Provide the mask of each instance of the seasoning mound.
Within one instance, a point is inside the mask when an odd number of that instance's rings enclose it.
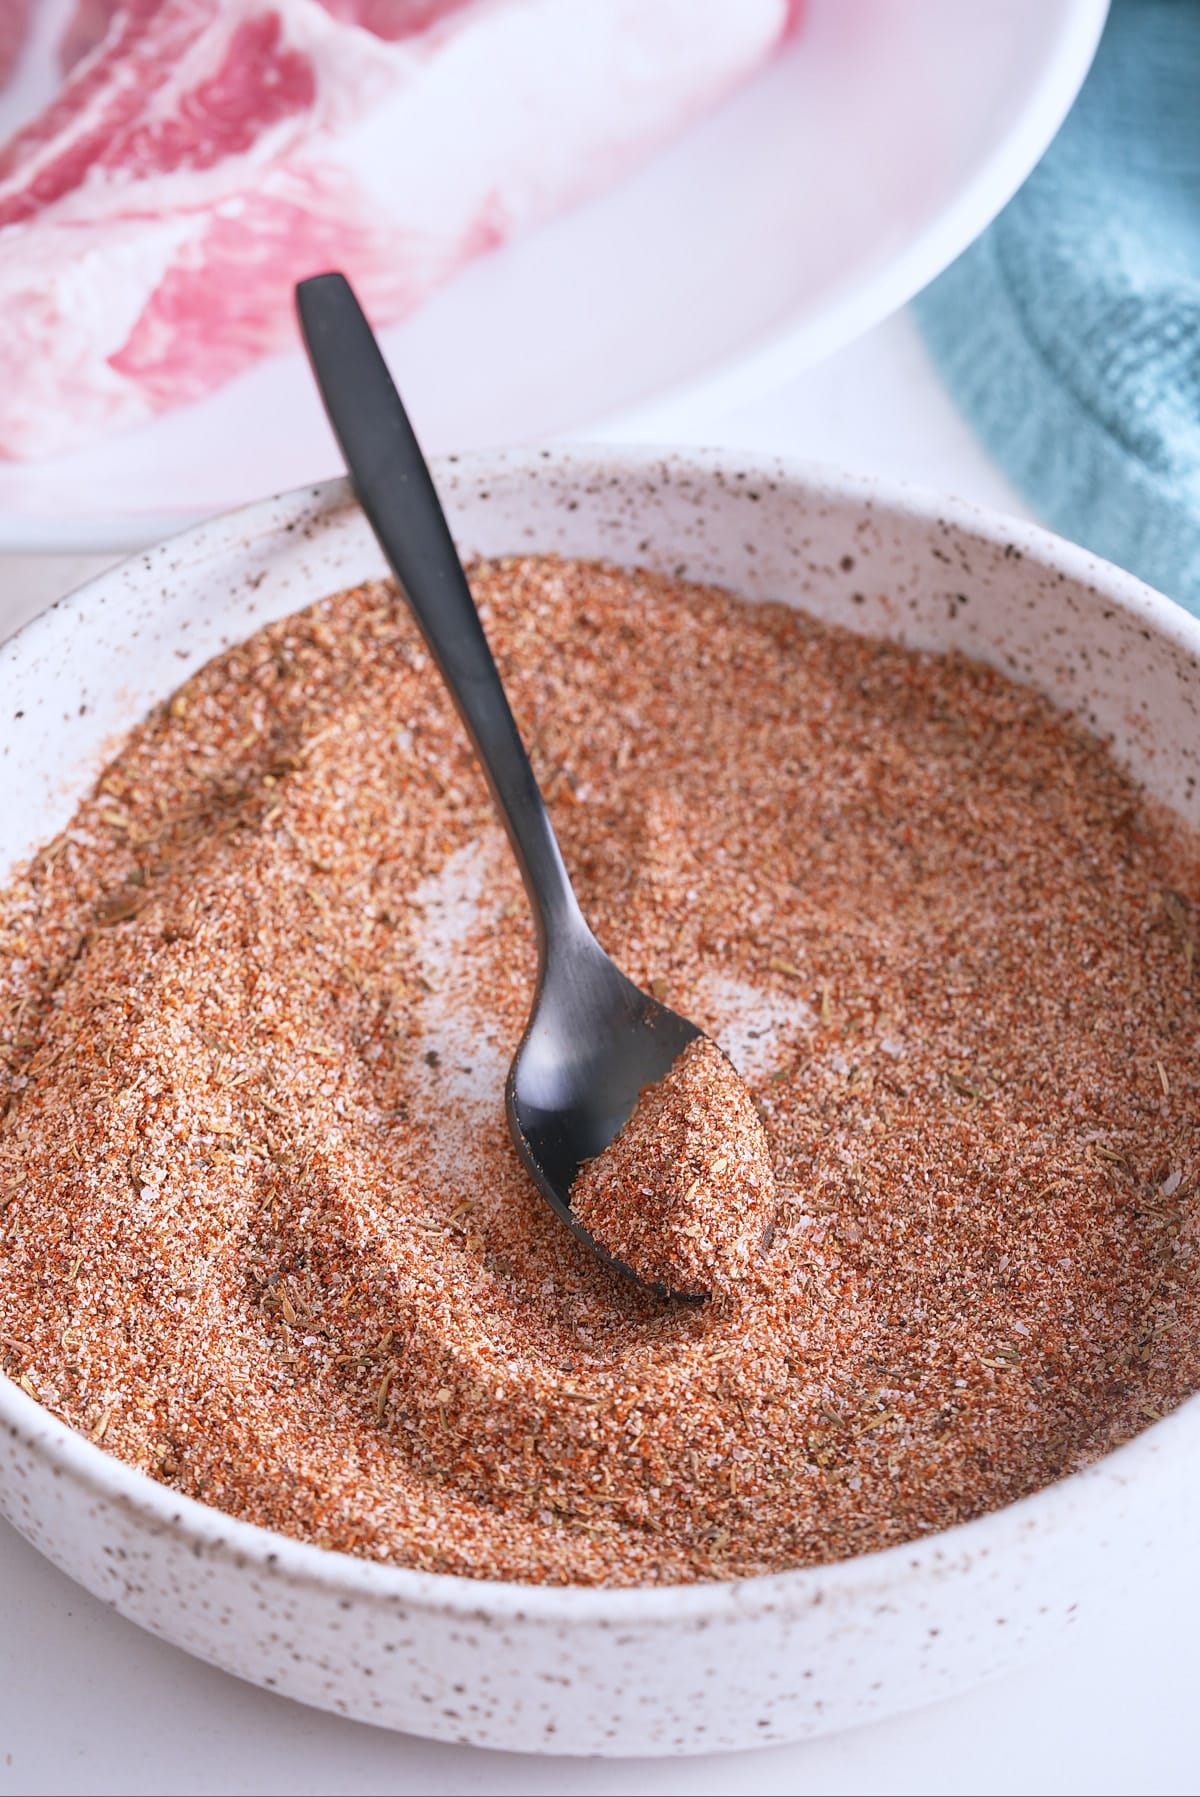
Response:
[[[471,579],[585,911],[617,963],[726,1047],[746,1081],[769,1143],[778,1201],[773,1240],[740,1282],[703,1305],[668,1305],[596,1262],[535,1191],[504,1127],[503,1081],[532,997],[537,957],[518,874],[453,710],[403,605],[386,585],[367,585],[272,624],[210,663],[132,731],[70,822],[0,893],[0,1366],[60,1418],[173,1490],[311,1542],[399,1565],[532,1582],[635,1583],[728,1578],[831,1560],[920,1536],[1008,1502],[1099,1456],[1200,1386],[1200,1024],[1193,981],[1200,881],[1193,839],[1155,811],[1095,738],[992,668],[866,640],[790,611],[648,574],[524,557],[477,565]]]
[[[571,1190],[571,1208],[590,1235],[643,1281],[679,1296],[703,1296],[741,1280],[762,1250],[774,1214],[775,1194],[769,1146],[748,1090],[724,1053],[703,1035],[688,1045],[663,1078],[641,1094],[632,1114],[608,1148],[582,1168]]]

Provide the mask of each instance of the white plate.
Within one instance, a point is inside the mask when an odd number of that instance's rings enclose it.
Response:
[[[406,324],[386,333],[387,348],[426,447],[443,451],[568,435],[654,438],[658,402],[672,394],[671,431],[715,428],[723,409],[803,370],[895,309],[946,265],[999,210],[1044,150],[1084,79],[1103,23],[1107,0],[810,0],[797,40],[761,77],[621,188],[474,265]],[[216,510],[335,471],[337,460],[299,353],[274,358],[210,399],[94,447],[41,464],[0,464],[0,550],[86,551],[135,547]]]

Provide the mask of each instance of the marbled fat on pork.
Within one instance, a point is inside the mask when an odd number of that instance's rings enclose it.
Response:
[[[350,272],[378,323],[403,317],[468,258],[616,178],[763,62],[789,28],[792,0],[378,0],[82,0],[63,40],[67,76],[56,100],[0,152],[0,455],[18,459],[51,455],[206,394],[292,339],[291,290],[294,280],[334,265]]]

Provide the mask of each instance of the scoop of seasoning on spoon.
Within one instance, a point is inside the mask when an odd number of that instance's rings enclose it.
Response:
[[[748,1089],[727,1057],[708,1036],[700,1036],[686,1047],[663,1078],[641,1094],[627,1122],[600,1156],[583,1164],[569,1193],[575,1218],[645,1283],[676,1292],[716,1291],[744,1278],[765,1242],[777,1202],[769,1146]]]
[[[767,1147],[749,1095],[724,1055],[698,1027],[632,984],[603,951],[581,913],[429,471],[377,343],[346,277],[332,272],[300,283],[295,294],[303,338],[351,483],[470,735],[520,868],[534,917],[539,961],[534,1003],[506,1083],[507,1118],[516,1147],[545,1198],[568,1227],[603,1259],[664,1295],[698,1300],[745,1268],[772,1205]]]

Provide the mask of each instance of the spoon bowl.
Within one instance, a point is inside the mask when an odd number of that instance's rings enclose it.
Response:
[[[698,1027],[638,988],[623,974],[584,925],[577,933],[565,933],[546,961],[531,1015],[508,1076],[506,1099],[509,1126],[518,1149],[535,1182],[561,1219],[604,1259],[632,1277],[637,1276],[585,1231],[572,1210],[570,1194],[583,1162],[602,1153],[628,1119],[642,1090],[664,1078],[686,1046],[702,1034]]]

